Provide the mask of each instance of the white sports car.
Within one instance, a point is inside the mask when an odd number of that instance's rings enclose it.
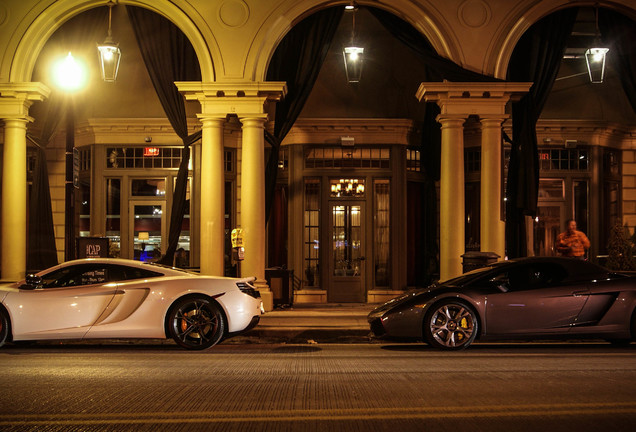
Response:
[[[199,350],[211,347],[224,338],[246,331],[256,326],[263,311],[260,294],[251,283],[253,278],[240,279],[204,276],[169,267],[122,259],[82,259],[67,262],[29,276],[23,281],[0,287],[0,347],[7,341],[66,339],[133,338],[172,338],[179,345],[187,349]]]

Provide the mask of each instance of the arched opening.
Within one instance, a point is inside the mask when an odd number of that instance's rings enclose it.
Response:
[[[151,11],[133,6],[119,5],[113,8],[112,34],[124,54],[116,82],[102,82],[98,69],[96,43],[103,40],[107,27],[107,8],[95,8],[74,16],[53,33],[41,51],[34,68],[33,79],[47,84],[53,90],[49,100],[31,109],[35,122],[29,126],[29,135],[33,148],[29,173],[32,177],[30,214],[32,218],[46,213],[47,200],[43,198],[51,190],[50,221],[29,221],[29,269],[43,268],[59,260],[85,256],[82,249],[75,250],[76,240],[82,237],[109,238],[109,247],[101,249],[104,256],[157,260],[171,250],[185,256],[187,265],[191,266],[192,205],[189,195],[195,191],[190,146],[194,139],[190,135],[197,132],[196,115],[199,109],[196,103],[184,102],[173,81],[201,81],[201,72],[194,48],[181,30],[168,20]],[[55,60],[69,52],[86,65],[89,76],[86,86],[71,94],[57,87],[51,75],[51,67]],[[43,158],[47,158],[50,187],[40,180],[47,175]],[[30,231],[44,226],[52,228],[45,233]],[[47,250],[47,260],[41,261],[43,247]]]
[[[607,8],[581,7],[561,10],[545,17],[530,27],[517,44],[508,67],[508,78],[512,80],[526,80],[535,82],[528,98],[513,106],[513,119],[506,127],[512,127],[513,137],[508,185],[508,204],[517,203],[517,226],[520,230],[507,232],[508,239],[528,239],[528,245],[512,244],[513,256],[533,255],[557,255],[555,244],[557,234],[565,229],[565,220],[576,218],[580,230],[589,234],[593,244],[587,258],[603,262],[610,230],[615,221],[621,217],[621,204],[624,219],[629,219],[629,202],[621,192],[625,178],[620,175],[622,143],[628,138],[630,128],[635,124],[633,82],[628,66],[634,57],[625,46],[634,22],[626,16]],[[592,83],[586,66],[585,51],[600,42],[611,48],[606,61],[606,74],[602,83]],[[568,28],[558,36],[555,32],[556,27],[549,24],[550,20],[557,20],[561,29]],[[547,48],[560,57],[548,61],[549,55],[541,52]],[[533,119],[526,125],[520,118]],[[522,234],[527,227],[529,235]]]
[[[275,136],[281,129],[292,128],[288,138],[284,133],[275,137],[274,149],[282,141],[278,158],[271,165],[278,173],[277,185],[272,185],[272,202],[276,204],[269,226],[270,266],[290,265],[295,269],[302,296],[333,302],[371,301],[399,286],[424,284],[435,277],[437,262],[437,202],[435,183],[439,178],[439,125],[434,121],[439,110],[435,104],[420,103],[414,96],[422,81],[440,81],[444,78],[459,80],[495,80],[466,70],[438,56],[422,34],[392,14],[378,9],[360,6],[353,21],[352,12],[344,12],[332,38],[323,43],[329,47],[309,92],[294,81],[304,71],[316,72],[303,57],[303,52],[315,47],[303,44],[304,39],[318,45],[319,38],[300,33],[300,28],[307,27],[307,34],[313,31],[309,22],[320,14],[329,25],[329,10],[319,12],[301,22],[289,32],[274,54],[267,75],[267,80],[287,80],[288,98],[277,106]],[[361,79],[353,84],[346,79],[342,49],[351,42],[353,32],[358,45],[364,46],[364,66]],[[294,105],[293,98],[304,91],[308,93],[301,109]],[[357,193],[333,192],[353,184]],[[287,232],[303,232],[303,237],[286,238]],[[286,225],[288,212],[292,226]],[[282,126],[283,122],[290,122],[295,125]]]

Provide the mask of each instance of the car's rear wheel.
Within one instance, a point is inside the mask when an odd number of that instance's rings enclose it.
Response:
[[[207,298],[200,296],[188,297],[177,302],[171,309],[168,316],[168,330],[170,335],[175,342],[183,348],[194,350],[202,350],[212,347],[220,341],[225,331],[225,320],[222,312],[217,304],[213,301]]]
[[[479,326],[477,316],[472,307],[461,301],[457,300],[445,300],[433,305],[426,315],[424,322],[424,338],[426,342],[435,347],[448,350],[460,350],[466,348],[473,342],[477,335]]]
[[[9,319],[7,314],[1,307],[0,309],[0,347],[4,345],[7,340],[9,336]]]

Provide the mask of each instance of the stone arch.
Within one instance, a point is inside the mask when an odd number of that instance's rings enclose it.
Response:
[[[613,9],[631,18],[636,20],[636,10],[626,5],[627,1],[618,2],[604,1],[582,1],[572,2],[561,0],[557,2],[543,2],[527,8],[521,4],[517,6],[514,13],[510,14],[510,18],[503,22],[498,33],[493,39],[493,43],[489,49],[489,53],[486,57],[484,69],[485,73],[491,73],[496,77],[505,79],[509,62],[514,49],[522,36],[532,25],[544,17],[563,9],[577,7],[595,7]]]
[[[264,81],[271,58],[278,45],[283,38],[295,24],[318,10],[335,6],[343,6],[350,2],[339,0],[286,0],[279,5],[264,22],[255,37],[246,61],[245,78],[257,81]],[[446,57],[461,65],[464,64],[459,43],[450,27],[442,15],[432,8],[427,9],[425,5],[416,5],[412,2],[402,1],[391,2],[391,5],[378,3],[370,0],[361,0],[356,2],[361,6],[381,7],[399,17],[410,24],[425,36],[439,55]]]
[[[54,2],[46,8],[40,10],[35,17],[30,20],[22,31],[17,31],[10,40],[15,42],[15,48],[6,65],[2,65],[3,72],[0,76],[8,76],[8,82],[30,82],[38,56],[49,38],[60,26],[74,16],[92,8],[105,6],[106,2],[98,0],[73,1],[71,2]],[[215,75],[214,65],[222,66],[222,62],[218,47],[211,32],[202,33],[200,29],[204,29],[208,26],[198,25],[192,18],[198,16],[197,12],[185,2],[179,1],[171,2],[167,0],[119,0],[119,4],[143,7],[163,16],[173,22],[186,36],[190,41],[197,55],[200,66],[203,81],[215,81]],[[177,8],[177,3],[184,3]]]

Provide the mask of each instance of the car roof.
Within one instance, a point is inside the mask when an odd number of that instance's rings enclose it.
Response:
[[[68,261],[61,263],[58,265],[43,270],[38,273],[47,272],[57,268],[61,268],[75,265],[88,264],[104,264],[119,265],[131,267],[135,267],[167,274],[176,275],[182,275],[186,274],[195,275],[195,273],[188,272],[184,270],[171,267],[155,263],[145,262],[135,260],[120,258],[83,258]]]

